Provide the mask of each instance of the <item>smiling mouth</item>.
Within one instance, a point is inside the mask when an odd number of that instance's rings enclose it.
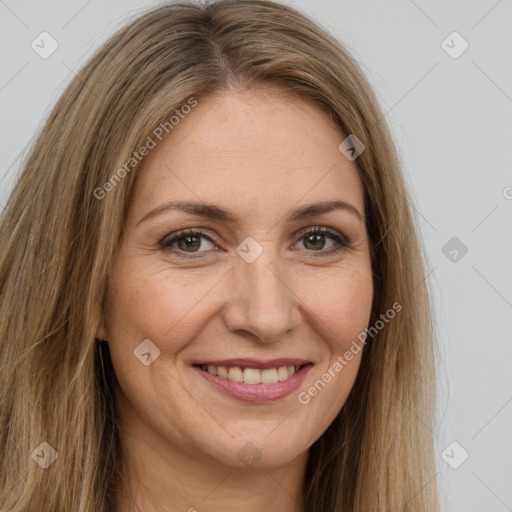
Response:
[[[273,402],[283,399],[298,389],[313,366],[313,362],[306,360],[293,358],[281,358],[272,360],[254,359],[234,359],[202,361],[193,362],[192,367],[202,378],[219,391],[237,400],[253,404],[258,403]]]
[[[195,365],[203,371],[229,381],[248,384],[271,384],[286,381],[307,364],[302,365],[282,366],[262,369],[251,367],[231,366],[231,367],[202,364],[200,365]]]

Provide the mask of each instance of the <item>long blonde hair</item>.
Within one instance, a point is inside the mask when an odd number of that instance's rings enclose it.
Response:
[[[107,41],[77,74],[58,101],[29,154],[3,214],[0,226],[0,366],[1,405],[0,410],[0,510],[15,512],[53,511],[106,512],[114,509],[114,490],[122,483],[124,462],[112,390],[113,373],[109,356],[94,339],[104,311],[108,278],[122,235],[124,217],[137,174],[137,164],[99,200],[96,193],[148,138],[152,131],[192,97],[199,101],[213,91],[243,89],[270,83],[324,106],[346,134],[355,134],[367,148],[357,159],[364,192],[375,288],[371,325],[396,302],[403,308],[365,347],[358,376],[346,403],[330,427],[310,449],[302,503],[304,512],[438,511],[438,503],[431,427],[434,415],[434,348],[423,260],[395,148],[378,102],[355,61],[333,37],[294,9],[268,0],[221,0],[211,4],[178,3],[161,6],[136,18]],[[45,441],[59,454],[55,462],[45,469],[36,464],[33,452]]]

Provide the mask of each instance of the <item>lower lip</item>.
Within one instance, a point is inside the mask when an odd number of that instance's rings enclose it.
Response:
[[[247,384],[242,382],[237,382],[211,374],[194,365],[195,370],[207,381],[219,390],[236,399],[248,402],[254,403],[276,401],[284,398],[300,387],[304,380],[312,365],[308,364],[303,366],[288,379],[274,383]]]

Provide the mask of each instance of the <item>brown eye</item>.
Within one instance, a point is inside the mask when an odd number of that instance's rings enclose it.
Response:
[[[305,249],[309,252],[319,252],[318,256],[328,255],[336,253],[350,248],[349,242],[345,238],[335,231],[325,227],[315,227],[305,231],[300,234],[299,242],[303,243]]]
[[[179,249],[183,250],[187,252],[194,252],[201,247],[201,238],[197,236],[188,236],[177,239]]]
[[[187,229],[170,235],[160,242],[162,248],[180,257],[189,258],[198,258],[204,256],[213,249],[214,251],[216,246],[208,236],[201,231]],[[302,232],[299,236],[298,242],[302,242],[306,251],[310,253],[319,253],[314,256],[328,256],[345,250],[350,249],[350,243],[341,235],[335,231],[325,227],[315,227]]]
[[[326,236],[323,234],[311,234],[303,237],[305,247],[309,249],[317,250],[325,248]]]
[[[199,231],[186,230],[172,235],[163,240],[161,243],[162,248],[171,250],[179,255],[181,253],[189,253],[189,254],[206,252],[215,246],[208,236]],[[207,247],[209,243],[212,247]]]

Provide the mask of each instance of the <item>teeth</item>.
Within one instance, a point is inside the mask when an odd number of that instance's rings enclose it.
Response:
[[[278,377],[277,370],[274,368],[270,369],[266,369],[261,371],[261,382],[264,383],[274,383],[278,382]]]
[[[277,370],[277,377],[279,381],[283,381],[287,379],[289,377],[289,373],[287,367],[279,367]]]
[[[228,375],[229,380],[231,380],[237,382],[243,382],[243,373],[240,367],[233,367],[229,368]]]
[[[243,382],[248,384],[271,383],[275,383],[286,380],[299,370],[300,366],[284,366],[277,368],[273,368],[260,370],[255,368],[248,368],[232,367],[228,368],[220,366],[219,367],[212,365],[201,365],[201,368],[211,374],[223,378],[236,382]]]
[[[259,384],[261,381],[261,371],[257,369],[251,368],[246,368],[243,372],[243,380],[245,383],[252,384]]]

